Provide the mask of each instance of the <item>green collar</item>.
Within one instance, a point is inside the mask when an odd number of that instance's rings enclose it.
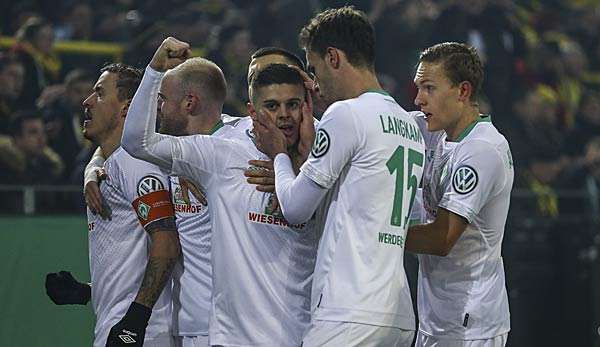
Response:
[[[208,131],[208,135],[212,135],[213,134],[222,127],[224,126],[224,124],[222,120],[220,120]]]
[[[369,92],[381,94],[387,96],[392,96],[384,90],[382,89],[367,89],[365,92],[365,93]]]
[[[473,122],[468,126],[464,129],[454,142],[459,142],[463,140],[472,130],[478,123],[485,122],[490,122],[491,124],[491,116],[486,114],[487,115],[480,115],[480,116],[477,120]]]

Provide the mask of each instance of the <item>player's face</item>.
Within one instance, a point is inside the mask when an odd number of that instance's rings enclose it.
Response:
[[[305,90],[303,85],[289,84],[273,84],[273,85],[262,87],[257,90],[254,107],[257,112],[263,112],[269,115],[278,128],[283,132],[287,140],[287,146],[290,147],[296,144],[299,138],[299,128],[302,117],[301,111],[301,107],[304,100]]]
[[[271,54],[252,59],[249,65],[247,77],[248,83],[255,76],[257,72],[263,69],[267,66],[274,64],[286,64],[295,65],[291,60],[279,54]]]
[[[188,118],[184,111],[182,104],[183,99],[180,85],[177,77],[172,74],[167,73],[163,78],[159,93],[158,107],[159,111],[158,114],[160,122],[159,132],[174,136],[187,135]]]
[[[93,87],[93,91],[83,102],[85,118],[84,119],[84,128],[83,133],[86,138],[97,143],[101,141],[111,134],[114,130],[119,128],[120,116],[126,103],[118,100],[118,91],[116,86],[117,74],[109,72],[103,72]]]
[[[426,116],[427,126],[429,131],[434,131],[450,129],[456,126],[460,118],[459,99],[460,91],[458,86],[453,85],[447,77],[442,64],[422,62],[418,66],[414,80],[418,90],[418,92],[414,102]]]
[[[309,50],[306,51],[306,56],[308,67],[308,71],[313,73],[315,78],[315,83],[317,84],[319,93],[324,102],[328,105],[339,99],[338,95],[336,93],[335,81],[334,80],[330,69],[327,65],[324,58],[317,53]]]

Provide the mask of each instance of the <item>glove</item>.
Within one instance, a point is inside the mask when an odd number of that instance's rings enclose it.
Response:
[[[48,273],[46,276],[45,286],[47,295],[56,305],[75,304],[85,305],[89,302],[91,295],[91,286],[85,283],[78,282],[69,271],[61,271],[58,273]]]
[[[142,346],[144,341],[145,331],[152,312],[152,309],[133,301],[125,315],[117,324],[112,327],[109,333],[106,345],[106,347],[121,346]]]

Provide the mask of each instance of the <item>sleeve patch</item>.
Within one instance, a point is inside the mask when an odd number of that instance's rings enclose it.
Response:
[[[156,191],[139,197],[133,201],[132,205],[142,226],[145,227],[150,223],[168,217],[174,217],[175,214],[174,209],[169,192],[163,189],[163,190]]]
[[[158,177],[151,175],[147,175],[140,180],[137,185],[137,193],[140,197],[150,193],[165,189],[165,188],[162,182]]]
[[[457,168],[453,176],[452,180],[452,184],[453,188],[457,193],[462,194],[468,194],[474,190],[478,183],[478,175],[474,168],[468,165],[464,165]]]
[[[330,146],[330,138],[327,132],[323,129],[319,129],[316,134],[314,143],[311,152],[314,157],[317,158],[321,157],[327,153]]]

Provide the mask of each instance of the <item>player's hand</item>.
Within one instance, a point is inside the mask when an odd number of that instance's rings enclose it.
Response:
[[[309,155],[315,140],[315,128],[313,115],[312,108],[312,104],[307,101],[302,106],[302,117],[299,128],[299,140],[297,148],[302,164],[307,159]]]
[[[208,202],[205,195],[199,187],[192,181],[183,177],[179,177],[179,182],[181,189],[183,199],[187,205],[191,205],[189,195],[190,191],[198,201],[205,206],[207,206]]]
[[[328,107],[326,100],[322,97],[318,85],[313,78],[310,77],[309,74],[304,71],[297,66],[293,65],[287,65],[292,68],[293,68],[299,72],[303,79],[305,88],[307,91],[307,100],[310,104],[310,109],[313,115],[322,115]]]
[[[274,193],[275,191],[275,176],[273,166],[273,162],[269,160],[268,161],[262,160],[252,160],[248,161],[250,166],[244,171],[244,174],[247,178],[247,182],[251,184],[257,185],[256,190],[263,192]]]
[[[156,71],[163,72],[175,67],[187,60],[191,55],[190,44],[172,37],[167,37],[161,44],[156,51],[150,63],[150,67]]]
[[[91,286],[85,283],[78,282],[72,275],[70,272],[65,271],[61,271],[57,273],[48,273],[46,276],[45,286],[47,295],[56,305],[75,304],[86,305],[90,299],[91,295]]]
[[[110,330],[106,344],[107,347],[120,346],[142,346],[144,341],[145,331],[152,312],[152,309],[138,303],[132,302],[125,316],[116,324]]]
[[[287,153],[287,141],[285,136],[281,130],[274,123],[270,116],[261,111],[259,111],[251,116],[253,120],[253,131],[255,135],[255,142],[258,149],[267,155],[272,159],[279,153]]]
[[[111,220],[111,210],[104,200],[101,194],[99,187],[99,183],[107,177],[104,169],[96,169],[96,175],[97,181],[92,181],[88,182],[84,188],[84,193],[85,201],[90,210],[94,215],[99,213],[102,218],[106,220]]]

